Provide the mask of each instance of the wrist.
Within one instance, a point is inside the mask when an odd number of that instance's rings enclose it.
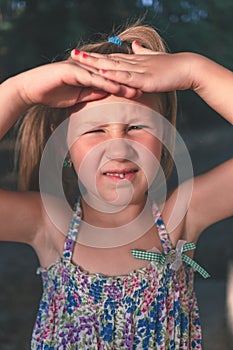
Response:
[[[190,90],[190,89],[195,91],[200,86],[203,67],[203,61],[204,57],[198,54],[190,52],[184,52],[176,54],[179,58],[178,62],[181,67],[181,71],[180,73],[183,78],[183,86],[182,90]]]
[[[29,107],[21,97],[20,93],[18,91],[18,85],[16,79],[12,77],[3,82],[0,86],[0,103],[1,107],[0,124],[0,138],[5,135],[5,134],[17,120]]]
[[[191,60],[191,79],[192,83],[191,88],[213,109],[231,123],[233,122],[232,102],[232,95],[233,73],[229,70],[210,59],[204,56],[197,54],[193,54]]]
[[[206,80],[208,77],[208,73],[209,65],[211,62],[209,59],[199,54],[193,53],[192,53],[190,58],[191,72],[191,79],[190,89],[199,94],[200,94],[201,90],[205,88]]]
[[[24,112],[32,106],[32,103],[26,99],[25,94],[24,88],[20,77],[22,75],[20,74],[9,78],[1,84],[3,93],[8,101],[12,105],[13,109],[17,110],[20,114]]]

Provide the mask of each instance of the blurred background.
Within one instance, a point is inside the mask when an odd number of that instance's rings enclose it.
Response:
[[[11,76],[35,66],[63,59],[69,50],[79,42],[96,40],[100,37],[100,33],[111,34],[113,29],[142,17],[145,24],[153,25],[163,37],[172,52],[187,51],[199,52],[232,70],[233,66],[233,0],[190,0],[186,1],[176,0],[74,0],[24,0],[20,1],[0,0],[0,83]],[[233,293],[231,276],[233,255],[233,220],[230,218],[209,228],[200,238],[195,258],[211,275],[211,279],[206,281],[196,276],[196,290],[201,311],[205,350],[224,350],[232,349],[233,317],[233,304],[230,297]],[[23,244],[2,242],[0,246],[0,350],[30,350],[30,337],[35,319],[41,292],[40,277],[35,274],[38,263],[35,253],[31,248]],[[233,128],[192,92],[178,92],[179,107],[178,118],[178,129],[187,146],[191,156],[195,175],[205,172],[233,156]],[[17,189],[17,174],[13,166],[15,132],[12,128],[0,143],[0,187],[8,189]]]

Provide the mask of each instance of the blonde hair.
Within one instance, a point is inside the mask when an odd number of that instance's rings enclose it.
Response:
[[[23,191],[26,190],[30,190],[39,191],[39,169],[41,157],[46,144],[54,129],[65,119],[70,115],[67,109],[51,108],[41,105],[34,105],[25,115],[20,126],[16,142],[16,157],[18,165],[18,188]]]
[[[56,127],[69,116],[69,109],[61,109],[51,108],[44,106],[33,106],[26,114],[21,125],[17,144],[21,144],[19,152],[19,176],[18,185],[20,190],[39,190],[39,181],[38,177],[40,161],[44,147],[52,132],[51,126]],[[80,50],[105,54],[117,53],[132,54],[131,44],[135,39],[144,47],[154,51],[167,52],[167,48],[162,39],[156,30],[149,26],[143,25],[137,25],[137,23],[122,31],[118,31],[108,36],[118,35],[122,42],[122,45],[117,45],[107,41],[107,37],[103,38],[100,42],[90,43],[76,47]],[[171,124],[175,125],[177,109],[176,96],[175,92],[157,93],[161,101],[162,110],[160,112],[168,119]],[[163,145],[161,161],[161,165],[166,178],[170,175],[173,165],[172,156]],[[171,144],[168,149],[172,148],[174,140],[171,136]],[[68,191],[72,194],[72,189]]]

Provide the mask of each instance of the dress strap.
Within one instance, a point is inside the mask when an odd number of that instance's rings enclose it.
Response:
[[[157,205],[154,202],[152,205],[152,211],[156,226],[157,226],[158,231],[162,246],[164,253],[167,254],[173,249],[171,240],[170,239],[169,235],[166,228],[160,212]]]
[[[63,255],[63,259],[66,260],[70,261],[72,257],[74,247],[78,233],[78,231],[81,219],[81,213],[80,202],[78,201],[76,205],[76,210],[74,211],[70,226],[67,234],[64,246]]]
[[[205,278],[210,277],[209,273],[204,269],[197,263],[192,259],[188,257],[185,253],[196,248],[195,244],[192,242],[187,242],[183,240],[179,240],[175,248],[173,247],[168,233],[166,229],[160,213],[156,204],[152,203],[152,210],[156,225],[157,225],[158,231],[163,249],[163,253],[159,252],[158,249],[154,248],[149,251],[138,250],[132,249],[131,252],[135,259],[139,259],[153,261],[157,262],[162,265],[169,264],[170,268],[175,271],[178,271],[180,267],[184,262],[191,267]]]

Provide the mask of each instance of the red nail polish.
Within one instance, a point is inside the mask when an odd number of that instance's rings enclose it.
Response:
[[[87,58],[89,56],[85,53],[83,53],[82,56],[83,58]]]
[[[75,55],[79,55],[80,53],[81,52],[77,49],[75,49],[74,52]]]
[[[134,43],[136,43],[134,44],[140,46],[140,44],[136,39]]]

